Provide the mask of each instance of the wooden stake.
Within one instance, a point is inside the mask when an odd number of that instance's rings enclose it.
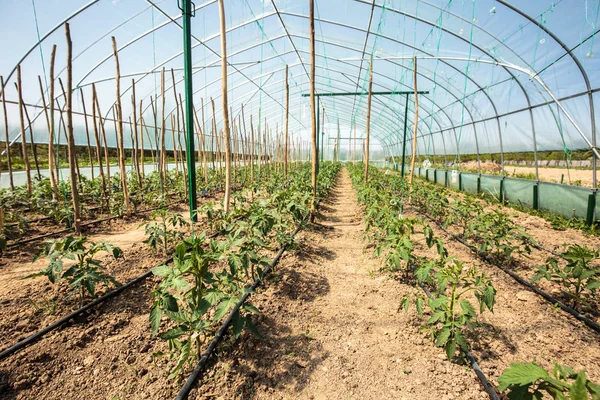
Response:
[[[74,220],[74,229],[77,234],[81,234],[80,223],[80,217],[79,194],[76,183],[77,179],[75,169],[75,149],[73,129],[72,106],[72,44],[69,24],[65,22],[65,31],[67,46],[67,58],[66,62],[67,66],[67,82],[65,110],[67,115],[67,122],[66,127],[69,163],[71,186],[71,192],[73,204]]]
[[[12,167],[12,161],[10,151],[10,142],[8,129],[8,120],[6,104],[6,91],[5,84],[3,76],[0,76],[0,81],[2,89],[2,100],[4,117],[5,139],[5,149],[7,156],[7,160],[9,175],[10,183],[10,187],[14,192],[14,181]]]
[[[17,67],[17,82],[18,100],[20,123],[21,139],[22,147],[23,159],[25,166],[26,172],[27,190],[29,195],[33,194],[32,193],[32,187],[31,174],[28,154],[27,151],[27,142],[25,129],[23,104],[22,91],[21,68],[20,63]]]
[[[288,72],[288,65],[286,65],[285,70],[285,77],[286,99],[285,124],[285,128],[284,151],[284,174],[287,178],[288,170],[288,157],[289,135],[288,131],[289,127],[289,95]]]
[[[100,129],[102,132],[103,143],[104,153],[104,157],[106,165],[106,172],[107,180],[110,184],[111,177],[110,170],[110,162],[108,150],[108,146],[106,132],[103,119],[102,118],[102,113],[100,108],[99,101],[95,87],[95,84],[92,84],[93,96],[95,100],[95,104],[97,109]]]
[[[123,127],[121,98],[120,85],[120,69],[117,46],[115,36],[112,37],[113,52],[115,60],[116,72],[116,103],[117,125],[119,140],[119,163],[121,174],[121,181],[124,198],[126,213],[128,216],[132,213],[127,184],[127,178],[125,160],[125,158]]]
[[[161,174],[162,178],[161,189],[164,196],[164,180],[166,179],[167,169],[166,159],[167,157],[165,143],[166,130],[165,111],[165,68],[163,67],[161,71],[161,105],[162,103],[161,112],[161,147],[160,154]]]
[[[368,181],[369,164],[370,146],[370,124],[371,112],[372,92],[373,70],[373,58],[371,57],[370,61],[369,78],[368,101],[367,107],[366,126],[365,151],[364,183]]]
[[[24,110],[29,129],[31,145],[34,158],[34,162],[36,169],[38,179],[42,180],[41,179],[41,175],[38,158],[37,147],[35,143],[34,135],[33,132],[33,128],[31,120],[29,116],[28,111],[26,106],[24,106]]]
[[[139,151],[138,128],[137,123],[136,104],[135,81],[136,80],[132,79],[132,93],[131,97],[132,111],[132,121],[134,149],[133,154],[133,161],[137,177],[138,184],[141,189],[142,186],[142,176],[140,171],[139,158]]]
[[[93,128],[96,145],[96,154],[97,160],[99,167],[99,173],[101,178],[103,190],[103,204],[106,209],[108,209],[108,195],[106,182],[102,163],[101,148],[99,132],[98,126],[96,120],[96,112],[97,94],[94,82],[92,84],[92,112]],[[101,115],[98,115],[99,120],[98,124],[102,125],[102,120]]]
[[[311,213],[311,222],[314,222],[314,213],[316,212],[317,192],[317,146],[316,142],[317,136],[316,106],[315,95],[315,69],[316,65],[315,58],[315,35],[314,12],[314,0],[309,0],[310,41],[310,58],[311,62],[310,71],[310,92],[311,114],[311,127],[312,149],[312,193],[313,197]]]
[[[141,150],[140,154],[141,158],[141,175],[143,180],[145,177],[145,156],[144,139],[143,126],[144,124],[142,115],[143,113],[143,109],[142,105],[143,103],[143,99],[141,99],[140,102],[139,106],[139,110],[140,138]],[[141,186],[142,188],[143,184],[143,182]]]
[[[227,91],[228,90],[227,79],[227,59],[226,36],[225,14],[224,7],[224,0],[218,0],[219,7],[221,46],[222,82],[222,101],[223,121],[225,152],[225,184],[224,207],[225,214],[229,213],[230,206],[231,184],[231,151],[229,119]]]
[[[87,142],[87,146],[88,156],[91,172],[91,178],[93,181],[94,177],[94,167],[92,154],[91,147],[89,129],[86,108],[84,95],[82,90],[80,87],[80,94],[81,96],[83,109],[85,125]]]
[[[413,76],[414,86],[415,108],[414,135],[413,133],[413,147],[411,165],[410,171],[409,184],[412,184],[413,180],[413,176],[416,156],[417,146],[417,134],[418,112],[418,105],[417,82],[417,60],[416,56],[413,57],[414,69]]]
[[[48,105],[50,110],[49,115],[50,124],[49,135],[49,156],[48,161],[49,165],[50,179],[53,192],[54,200],[58,199],[58,181],[59,177],[58,172],[58,167],[56,157],[56,151],[54,147],[55,137],[54,111],[55,79],[54,75],[55,63],[55,59],[57,46],[53,45],[51,53],[49,73],[49,98]]]

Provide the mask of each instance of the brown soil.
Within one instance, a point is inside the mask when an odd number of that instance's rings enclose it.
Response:
[[[263,336],[259,338],[245,332],[236,344],[229,337],[219,348],[219,356],[190,398],[262,398],[327,399],[331,398],[486,399],[473,372],[466,368],[446,361],[442,350],[432,345],[419,330],[419,322],[410,314],[396,312],[398,299],[411,288],[384,277],[373,277],[371,272],[379,268],[378,262],[363,253],[360,237],[363,228],[348,174],[344,171],[339,185],[333,192],[333,202],[324,205],[324,224],[300,235],[298,249],[293,253],[286,253],[278,270],[251,300],[262,312],[256,322]],[[167,360],[153,360],[152,353],[166,350],[166,342],[151,338],[148,325],[149,293],[154,282],[150,279],[134,290],[103,305],[99,310],[67,327],[49,335],[36,344],[0,362],[0,399],[54,399],[77,398],[102,399],[161,399],[174,397],[182,382],[167,380]]]
[[[529,362],[534,360],[550,370],[553,362],[569,365],[576,370],[585,369],[587,377],[597,383],[600,379],[600,335],[561,310],[554,307],[536,294],[527,290],[498,268],[484,262],[463,245],[454,240],[431,222],[435,235],[442,238],[450,254],[468,265],[473,265],[490,277],[497,292],[494,313],[487,312],[481,315],[481,324],[475,337],[472,337],[473,351],[487,377],[497,386],[497,378],[511,362]],[[417,253],[422,256],[437,257],[435,250],[429,249],[423,244],[424,240],[421,231],[412,236],[415,242],[420,242],[416,247]],[[418,216],[413,210],[405,212],[406,217]]]
[[[298,235],[298,246],[285,254],[279,267],[250,301],[262,311],[255,321],[262,336],[256,337],[245,331],[236,343],[228,336],[218,348],[218,355],[189,398],[194,399],[308,399],[352,398],[363,399],[487,399],[474,373],[467,367],[447,362],[443,350],[438,348],[420,330],[422,324],[414,311],[397,313],[399,299],[407,292],[417,293],[416,289],[377,273],[381,263],[364,252],[361,237],[364,227],[347,171],[343,170],[329,202],[324,205],[322,223]],[[170,362],[152,357],[155,352],[166,351],[166,343],[149,335],[148,316],[151,300],[149,294],[156,281],[150,279],[131,291],[104,304],[97,310],[0,363],[0,399],[162,399],[174,397],[183,382],[167,379]],[[477,337],[472,338],[474,352],[487,375],[494,381],[510,362],[536,360],[546,366],[553,360],[578,368],[586,368],[587,376],[596,381],[600,380],[600,340],[580,323],[521,288],[502,272],[481,262],[468,250],[436,230],[444,239],[451,254],[482,269],[491,277],[498,292],[495,313],[484,313]],[[419,254],[434,256],[419,237],[418,231],[414,237]],[[133,240],[129,244],[141,252],[140,261],[150,253]]]
[[[563,183],[576,185],[586,187],[592,187],[593,172],[592,169],[587,170],[583,169],[571,169],[567,170],[566,168],[538,168],[540,180],[548,182],[561,183],[562,176],[564,175],[564,179]],[[506,166],[505,169],[507,176],[514,173],[523,174],[535,174],[535,167],[526,167]]]

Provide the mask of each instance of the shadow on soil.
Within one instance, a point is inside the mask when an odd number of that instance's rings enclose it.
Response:
[[[196,394],[200,398],[208,398],[212,395],[223,395],[224,384],[230,388],[226,390],[227,398],[246,399],[255,398],[259,392],[261,397],[285,390],[299,392],[308,384],[310,377],[323,361],[330,355],[323,350],[320,342],[314,339],[308,327],[301,322],[304,318],[299,316],[310,314],[312,307],[308,304],[330,292],[330,286],[327,279],[314,273],[306,271],[302,264],[309,263],[319,264],[333,255],[322,247],[303,243],[298,251],[285,261],[285,266],[277,270],[266,286],[268,291],[255,300],[262,312],[256,319],[256,326],[262,337],[257,337],[248,332],[244,332],[237,342],[226,340],[220,347],[220,352],[217,363],[222,362],[221,366],[208,366],[207,371],[215,370],[214,374],[206,375]]]

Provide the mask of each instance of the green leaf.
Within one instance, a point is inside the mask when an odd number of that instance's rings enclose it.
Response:
[[[188,288],[189,287],[189,283],[187,282],[183,276],[176,276],[171,282],[171,286],[175,289],[180,290],[184,290]]]
[[[237,339],[240,335],[243,329],[245,323],[244,318],[240,317],[239,311],[238,311],[234,313],[232,321],[232,327],[234,338]]]
[[[450,336],[451,331],[449,327],[445,327],[437,334],[436,343],[437,346],[441,346],[446,343],[446,342]]]
[[[588,400],[587,392],[586,387],[586,382],[587,380],[585,376],[585,371],[580,371],[576,379],[569,391],[570,399],[573,400]]]
[[[461,301],[460,299],[460,304],[462,311],[462,315],[467,315],[472,317],[476,317],[476,312],[474,308],[467,299],[462,299]]]
[[[443,311],[439,310],[432,314],[432,315],[428,321],[427,320],[427,324],[431,325],[438,321],[443,319],[444,315],[445,315]]]
[[[445,349],[448,361],[449,360],[450,361],[453,359],[455,351],[456,351],[456,343],[454,340],[450,340],[446,342]]]
[[[151,269],[153,275],[157,276],[164,277],[170,274],[172,270],[172,268],[166,265],[162,265]]]
[[[423,299],[420,297],[419,296],[416,300],[416,308],[419,315],[420,316],[422,316],[424,311],[423,306]]]
[[[255,325],[252,321],[250,317],[249,316],[245,318],[245,327],[252,333],[257,337],[261,338],[262,336]]]
[[[532,384],[541,379],[546,379],[550,377],[547,371],[535,363],[522,363],[519,362],[510,364],[509,368],[505,369],[498,379],[499,384],[498,388],[501,392],[513,385],[524,386]]]
[[[160,326],[162,314],[162,310],[160,309],[158,305],[154,305],[151,309],[149,317],[153,338],[157,334]]]
[[[600,400],[600,385],[598,385],[589,381],[586,384],[587,389],[589,392],[592,398],[592,400]]]
[[[183,323],[187,322],[189,317],[189,313],[185,311],[178,311],[176,312],[168,310],[165,310],[165,314],[172,320],[179,323]]]
[[[188,359],[190,354],[191,344],[191,343],[188,339],[181,348],[181,352],[176,365],[169,376],[168,379],[172,379],[177,376],[183,367],[185,363]]]
[[[160,335],[160,338],[164,340],[169,340],[176,339],[185,334],[188,330],[187,326],[183,325],[179,325],[171,329]]]

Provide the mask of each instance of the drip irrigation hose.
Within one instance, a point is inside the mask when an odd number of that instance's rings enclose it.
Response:
[[[491,400],[500,400],[498,393],[493,385],[488,380],[478,364],[477,360],[469,350],[459,345],[459,346],[469,361],[472,369],[473,369],[481,383],[484,389],[489,396]],[[425,292],[429,299],[434,299],[431,293],[424,284],[418,283],[419,287]],[[412,266],[413,270],[414,272],[414,266]]]
[[[107,293],[101,297],[89,303],[77,310],[64,317],[43,329],[31,335],[12,346],[0,352],[0,360],[4,359],[18,351],[34,343],[48,333],[69,322],[70,320],[88,310],[106,301],[106,300],[116,296],[152,275],[152,267],[150,270],[119,287]],[[165,265],[173,261],[173,257],[169,257],[155,266]],[[222,233],[222,229],[208,236],[207,238],[213,238]]]
[[[259,285],[278,263],[290,242],[283,244],[279,251],[269,266],[265,269],[262,277],[257,278],[230,312],[205,351],[203,353],[197,365],[189,376],[177,395],[175,400],[182,400],[187,399],[196,382],[199,378],[213,352],[216,348],[218,344],[225,335],[229,326],[232,321],[234,316],[250,295]],[[291,237],[294,238],[295,236],[307,220],[308,216],[297,226]]]
[[[583,315],[574,309],[568,306],[559,300],[528,282],[520,276],[512,271],[506,268],[492,258],[485,254],[480,252],[475,248],[464,240],[445,229],[438,221],[423,213],[418,212],[433,222],[443,231],[451,237],[468,248],[483,260],[492,265],[497,267],[510,276],[516,281],[529,289],[543,298],[548,302],[554,305],[558,305],[563,310],[570,314],[575,318],[583,323],[595,331],[600,333],[600,325],[591,319]]]
[[[66,228],[64,229],[45,234],[33,237],[8,244],[6,248],[32,242],[49,237],[64,233],[71,232],[74,230],[71,228]],[[82,228],[94,225],[99,223],[122,218],[122,216],[112,216],[88,222],[81,224]],[[177,200],[179,201],[172,202],[165,205],[153,208],[136,211],[132,215],[142,214],[153,211],[179,203],[184,200]]]

